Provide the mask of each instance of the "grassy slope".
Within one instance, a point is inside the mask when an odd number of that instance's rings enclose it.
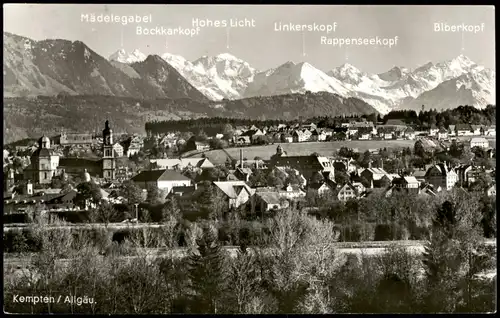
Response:
[[[342,147],[357,148],[361,153],[369,149],[390,148],[408,147],[413,148],[415,141],[409,140],[391,140],[385,141],[381,141],[346,141],[324,142],[285,143],[280,144],[285,152],[290,156],[301,155],[309,155],[315,152],[325,156],[331,156],[334,152]],[[225,149],[234,159],[238,159],[240,149],[243,149],[243,157],[249,160],[253,159],[257,156],[265,160],[270,158],[276,151],[278,143],[262,146],[258,146],[231,148]],[[211,150],[204,153],[213,164],[221,164],[225,163],[227,156],[223,150]],[[198,153],[191,156],[200,158],[203,153]]]

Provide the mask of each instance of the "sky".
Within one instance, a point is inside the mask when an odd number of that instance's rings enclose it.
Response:
[[[307,62],[324,71],[330,70],[347,62],[368,73],[382,73],[395,66],[414,68],[430,62],[441,62],[463,54],[475,62],[489,68],[495,69],[495,35],[494,6],[411,6],[351,5],[347,6],[265,5],[137,5],[72,4],[4,4],[4,31],[38,40],[49,39],[63,39],[83,42],[93,50],[106,58],[121,48],[129,52],[137,49],[148,55],[168,53],[180,55],[189,60],[193,61],[204,55],[212,56],[224,53],[229,53],[249,63],[252,67],[262,71],[276,67],[288,61]],[[254,26],[238,28],[202,28],[195,36],[177,35],[138,35],[136,27],[192,28],[192,19],[213,20],[247,19],[254,22]],[[82,21],[81,14],[148,15],[153,20],[149,23],[132,23],[124,26],[119,23],[93,23]],[[346,45],[341,47],[321,43],[321,36],[333,39],[365,38],[398,39],[392,47],[371,45],[362,46]],[[335,32],[275,32],[275,23],[336,25]],[[449,25],[470,25],[479,27],[484,23],[484,28],[475,32],[435,32],[435,23],[445,23]]]

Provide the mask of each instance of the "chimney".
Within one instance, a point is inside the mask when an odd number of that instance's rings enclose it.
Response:
[[[197,183],[195,181],[194,185],[194,189],[197,190]]]

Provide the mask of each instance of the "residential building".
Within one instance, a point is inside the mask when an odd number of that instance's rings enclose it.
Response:
[[[315,194],[319,196],[322,196],[332,192],[332,190],[325,181],[321,183],[317,183],[309,185],[308,190],[310,191],[314,191]]]
[[[309,140],[310,135],[305,133],[304,132],[299,130],[295,130],[292,134],[293,142],[305,142]]]
[[[487,136],[496,136],[496,125],[492,125],[492,126],[487,127],[484,132],[484,135]]]
[[[276,210],[285,208],[289,206],[289,202],[285,199],[281,198],[278,192],[256,192],[253,198],[252,207],[252,213],[259,212],[266,212],[272,210]]]
[[[185,146],[185,151],[195,150],[198,151],[202,151],[209,150],[210,148],[209,144],[207,142],[203,141],[198,141],[196,138],[196,136],[192,136],[186,143]]]
[[[440,140],[444,139],[448,139],[448,131],[444,128],[440,128],[438,132],[437,133],[437,139]]]
[[[289,184],[284,189],[280,190],[278,190],[278,195],[279,193],[280,197],[285,198],[289,200],[295,200],[306,197],[306,193],[298,186],[293,186]]]
[[[178,171],[165,169],[163,170],[151,170],[143,171],[138,174],[131,179],[136,184],[143,189],[146,189],[150,186],[155,186],[167,193],[171,192],[172,188],[177,187],[186,187],[192,185],[192,180],[181,174]]]
[[[255,189],[253,189],[249,186],[243,181],[217,181],[212,183],[221,193],[226,203],[228,208],[237,208],[249,202],[250,198],[255,194]]]
[[[440,163],[432,166],[427,170],[425,177],[426,182],[434,186],[435,188],[440,187],[443,189],[450,190],[453,188],[458,181],[458,176],[456,172],[448,167],[446,163]]]
[[[449,125],[448,128],[448,136],[451,137],[452,137],[456,136],[457,131],[456,130],[456,126],[454,125]]]
[[[115,156],[118,157],[123,157],[124,153],[124,149],[122,145],[120,143],[116,142],[113,146],[113,151],[115,152]]]
[[[360,174],[361,177],[365,178],[368,182],[369,184],[373,184],[374,187],[379,187],[380,183],[380,181],[385,175],[389,174],[384,170],[380,168],[376,168],[370,167],[371,168],[364,169]]]
[[[471,125],[472,133],[475,137],[476,136],[482,135],[482,126],[480,125]]]
[[[456,127],[456,135],[459,136],[471,136],[473,135],[473,131],[471,125],[469,124],[457,124]]]
[[[488,149],[489,147],[489,142],[486,138],[482,137],[474,137],[476,138],[471,138],[470,143],[470,148],[479,147],[484,149]]]
[[[334,171],[334,162],[330,158],[319,156],[309,155],[311,156],[290,156],[282,155],[280,156],[275,156],[270,163],[270,168],[279,167],[283,167],[288,168],[295,169],[308,180],[316,173],[321,173],[325,171]],[[277,155],[282,150],[279,145],[277,149]]]
[[[281,142],[288,143],[292,143],[294,140],[293,136],[291,134],[287,133],[281,133],[280,138]]]
[[[432,125],[429,129],[429,136],[436,136],[438,134],[439,130],[439,128],[433,125],[433,127]]]
[[[95,144],[96,140],[94,139],[92,134],[86,133],[67,133],[63,132],[59,135],[55,136],[54,140],[54,144],[59,144],[65,146],[90,146],[94,144]]]
[[[343,201],[347,201],[351,199],[355,199],[358,198],[359,194],[356,187],[354,186],[350,183],[347,183],[344,185],[338,190],[337,195],[338,200]]]
[[[241,136],[234,136],[233,138],[233,142],[238,145],[250,145],[251,143],[251,138],[249,136],[245,136],[239,135]]]
[[[420,184],[414,176],[407,176],[403,177],[398,177],[393,179],[392,184],[395,188],[396,189],[401,190],[405,190],[412,194],[418,194],[420,190],[420,188],[419,190]]]
[[[183,170],[184,168],[203,169],[213,168],[216,166],[210,162],[208,158],[182,158],[180,159],[150,159],[151,168],[157,170],[155,169],[163,170],[161,169],[176,170]]]
[[[411,127],[407,127],[405,131],[404,132],[404,137],[409,140],[414,140],[415,138],[415,132],[413,128]]]

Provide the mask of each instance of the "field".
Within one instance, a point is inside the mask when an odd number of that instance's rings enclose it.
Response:
[[[413,140],[374,140],[360,141],[355,141],[314,142],[292,143],[280,143],[283,149],[289,156],[310,155],[316,152],[324,156],[332,156],[334,152],[342,147],[348,147],[363,152],[369,149],[392,148],[408,147],[413,148],[415,141]],[[243,158],[250,160],[259,157],[267,161],[272,155],[276,153],[276,148],[279,143],[267,145],[236,148],[228,148],[224,150],[212,150],[204,152],[207,158],[214,164],[225,164],[227,157],[226,152],[235,159],[239,158],[240,148],[243,152]],[[191,157],[201,157],[203,153],[190,154]]]

